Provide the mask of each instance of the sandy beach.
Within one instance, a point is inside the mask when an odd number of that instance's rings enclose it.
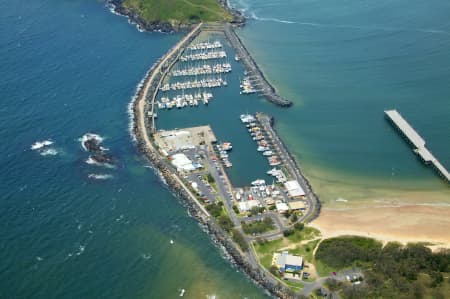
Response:
[[[323,209],[318,219],[310,225],[321,230],[322,234],[326,238],[342,235],[357,235],[366,236],[378,239],[384,242],[397,241],[402,243],[413,242],[426,242],[433,243],[432,249],[443,247],[450,248],[450,207],[440,206],[441,207],[418,205],[406,205],[397,207],[375,207],[340,210]]]

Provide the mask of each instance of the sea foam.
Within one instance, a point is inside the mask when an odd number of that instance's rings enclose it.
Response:
[[[53,141],[49,140],[46,140],[42,141],[38,141],[31,145],[31,150],[37,150],[41,149],[45,147],[53,144]]]
[[[105,180],[113,178],[114,177],[110,174],[98,174],[92,173],[88,175],[88,179],[89,178],[97,180]]]
[[[103,142],[104,138],[97,134],[91,133],[86,133],[80,138],[79,139],[80,143],[81,141],[81,145],[85,151],[89,151],[88,150],[85,145],[85,142],[91,139],[93,139],[97,141],[99,143]],[[102,150],[108,150],[103,148],[102,148]]]

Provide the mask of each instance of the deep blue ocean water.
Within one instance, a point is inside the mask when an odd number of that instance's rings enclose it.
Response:
[[[45,0],[21,1],[0,1],[0,152],[0,207],[2,214],[0,218],[0,298],[176,298],[181,288],[186,289],[186,298],[259,298],[265,295],[228,263],[202,230],[164,186],[142,158],[130,138],[127,106],[146,70],[180,38],[179,34],[172,35],[140,33],[123,18],[111,14],[100,2],[84,0],[67,1]],[[255,96],[243,97],[231,86],[217,92],[217,97],[208,108],[199,107],[197,114],[181,111],[161,113],[158,125],[163,129],[210,122],[220,139],[232,141],[236,146],[230,158],[235,165],[229,172],[233,182],[242,186],[267,169],[262,158],[254,155],[253,146],[237,117],[244,112],[265,111],[275,115],[278,129],[323,198],[332,200],[358,188],[390,188],[398,193],[409,190],[437,192],[448,202],[448,187],[429,169],[424,167],[413,155],[409,146],[390,128],[383,116],[383,109],[396,108],[423,134],[431,149],[444,165],[449,166],[450,33],[447,1],[333,1],[249,1],[231,1],[251,17],[248,25],[239,32],[255,59],[279,91],[296,104],[290,109],[279,109]],[[89,131],[104,136],[104,145],[116,159],[116,167],[111,169],[87,164],[88,155],[81,147],[79,138]],[[44,139],[55,142],[49,148],[56,151],[57,155],[45,155],[30,149],[31,145]],[[227,80],[236,84],[243,69],[233,62],[234,72]],[[89,178],[90,174],[113,176],[105,181]]]
[[[230,265],[197,224],[163,185],[137,151],[129,135],[127,106],[146,70],[181,37],[177,34],[171,35],[140,33],[123,18],[112,14],[99,2],[86,0],[70,1],[39,0],[35,1],[0,1],[0,135],[1,139],[0,210],[1,261],[0,270],[0,298],[177,298],[181,288],[186,289],[186,298],[204,298],[215,295],[219,298],[261,298],[263,293]],[[97,133],[104,138],[103,144],[116,159],[116,167],[112,169],[87,164],[88,155],[82,148],[78,139],[88,132]],[[41,156],[41,152],[30,150],[31,145],[44,139],[55,142],[49,148],[58,151],[56,155]],[[89,174],[111,175],[110,179],[100,180],[88,178]]]

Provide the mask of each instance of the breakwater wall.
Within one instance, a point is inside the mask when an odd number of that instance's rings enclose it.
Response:
[[[292,106],[292,102],[278,95],[274,87],[269,83],[260,69],[253,59],[234,30],[234,28],[229,24],[225,24],[223,27],[223,31],[225,35],[235,50],[247,71],[248,75],[252,77],[252,81],[256,83],[260,91],[260,94],[264,97],[269,101],[279,106],[284,107],[288,107]]]
[[[225,251],[230,262],[235,265],[257,284],[276,298],[296,298],[296,295],[289,289],[281,284],[263,270],[252,263],[249,259],[250,253],[243,253],[231,239],[229,234],[221,229],[214,219],[206,212],[204,208],[199,206],[198,201],[194,201],[187,187],[177,175],[167,160],[159,152],[152,140],[151,134],[155,129],[153,113],[149,122],[148,112],[153,112],[154,107],[154,101],[160,85],[166,75],[186,46],[197,36],[200,31],[201,24],[195,28],[154,65],[146,75],[132,103],[133,122],[132,130],[136,140],[139,151],[143,153],[146,158],[161,178],[167,185],[171,191],[182,203],[187,209],[189,214],[200,223],[208,234],[210,235],[213,242]]]
[[[301,217],[300,221],[308,222],[309,223],[316,219],[319,215],[321,210],[321,203],[317,194],[313,190],[309,181],[303,173],[289,150],[278,134],[275,127],[275,119],[272,117],[262,113],[257,113],[258,119],[266,119],[269,124],[269,126],[265,128],[269,133],[270,131],[272,137],[281,149],[280,148],[281,152],[285,153],[286,157],[286,166],[289,171],[293,176],[301,185],[306,195],[309,204],[309,208],[306,213],[306,214]]]

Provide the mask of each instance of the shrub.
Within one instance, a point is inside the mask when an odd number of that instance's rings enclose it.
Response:
[[[283,235],[284,237],[288,237],[294,234],[294,230],[290,229],[287,229],[283,231]]]
[[[304,228],[304,223],[303,223],[298,222],[294,224],[294,226],[295,230],[302,231]]]
[[[228,216],[224,215],[220,216],[217,219],[218,224],[225,230],[228,232],[234,227],[234,225],[232,221]]]
[[[240,231],[236,229],[233,229],[232,232],[232,238],[238,245],[243,251],[247,251],[248,249],[248,245],[244,237]]]

